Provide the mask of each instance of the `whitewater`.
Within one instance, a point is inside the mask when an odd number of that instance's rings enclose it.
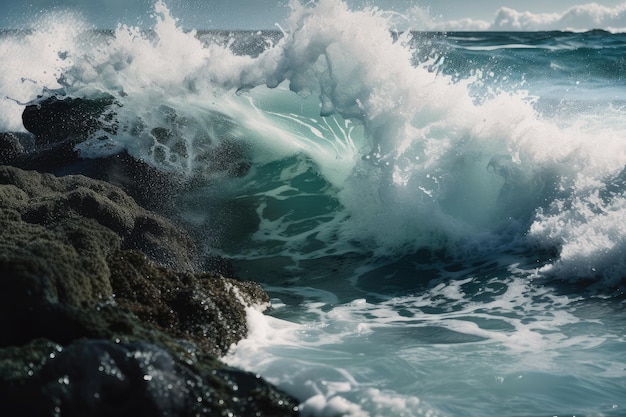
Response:
[[[40,15],[28,31],[5,31],[0,34],[0,130],[24,131],[21,118],[24,104],[51,97],[114,98],[116,116],[102,121],[107,127],[76,147],[84,159],[110,155],[124,150],[159,169],[190,179],[177,198],[178,217],[208,254],[230,259],[238,276],[260,282],[273,299],[270,312],[248,311],[250,334],[223,358],[228,364],[257,373],[300,400],[304,416],[626,416],[626,132],[626,35],[597,30],[586,32],[428,32],[397,30],[398,14],[374,8],[353,10],[340,0],[320,0],[314,3],[290,2],[290,16],[273,31],[184,31],[163,1],[155,2],[151,31],[124,25],[110,31],[96,31],[80,16],[68,12]],[[244,163],[247,170],[232,172],[232,162]]]

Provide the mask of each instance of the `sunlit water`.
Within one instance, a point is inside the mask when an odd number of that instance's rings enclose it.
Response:
[[[191,33],[180,30],[165,4],[157,1],[152,32],[121,26],[111,32],[90,32],[77,16],[58,13],[33,22],[34,30],[26,33],[5,32],[0,40],[2,63],[0,122],[3,131],[20,131],[23,105],[41,94],[86,97],[113,96],[116,101],[116,135],[104,130],[77,148],[85,158],[115,153],[123,149],[163,170],[195,178],[180,196],[180,214],[210,254],[230,257],[239,276],[261,282],[273,298],[273,307],[266,315],[249,310],[250,335],[224,358],[227,363],[257,372],[298,398],[305,416],[626,416],[626,316],[623,292],[626,267],[626,133],[623,35],[604,33],[395,33],[384,10],[351,11],[338,0],[321,0],[314,6],[295,5],[281,32]],[[245,175],[233,176],[221,169],[234,159],[251,166]]]

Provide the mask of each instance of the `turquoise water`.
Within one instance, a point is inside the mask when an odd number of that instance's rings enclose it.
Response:
[[[223,358],[229,363],[258,373],[300,399],[304,416],[626,416],[626,317],[624,291],[626,271],[626,200],[625,35],[605,32],[461,33],[396,33],[383,11],[350,11],[341,1],[327,0],[296,8],[277,32],[185,32],[161,1],[155,4],[155,23],[151,33],[123,25],[110,32],[85,31],[90,26],[71,15],[54,16],[27,33],[4,32],[0,42],[2,65],[0,121],[3,130],[21,130],[21,106],[41,94],[95,97],[106,93],[117,99],[117,135],[102,131],[77,148],[86,159],[125,150],[161,169],[194,178],[180,197],[179,212],[210,254],[231,258],[238,276],[261,282],[273,298],[273,308],[265,314],[249,310],[250,336]],[[224,167],[235,160],[251,166],[246,175],[232,176]],[[164,138],[155,127],[172,133]]]

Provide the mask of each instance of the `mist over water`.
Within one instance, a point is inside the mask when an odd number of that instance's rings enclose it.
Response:
[[[603,32],[453,33],[394,32],[394,14],[378,9],[351,10],[340,0],[322,0],[314,4],[291,3],[291,13],[276,32],[191,32],[182,30],[165,3],[156,1],[152,31],[121,25],[111,32],[94,32],[74,14],[43,16],[28,33],[4,33],[0,39],[3,75],[0,81],[0,125],[3,131],[20,131],[23,105],[39,96],[113,97],[116,103],[114,121],[77,148],[85,159],[125,151],[163,170],[193,179],[180,195],[180,215],[209,252],[231,258],[239,276],[260,281],[274,299],[270,316],[249,310],[251,336],[233,349],[225,361],[258,373],[302,400],[303,415],[398,416],[535,416],[540,415],[623,416],[626,380],[624,289],[626,236],[626,130],[622,57],[626,44],[624,35]]]

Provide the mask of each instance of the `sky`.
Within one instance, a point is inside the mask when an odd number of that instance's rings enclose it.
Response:
[[[597,0],[593,3],[582,0],[492,0],[344,0],[353,8],[375,5],[382,9],[399,12],[404,17],[398,20],[399,29],[432,30],[571,30],[605,29],[615,31],[626,31],[626,0]],[[149,28],[153,21],[150,16],[154,0],[0,0],[0,28],[30,27],[36,16],[43,15],[52,10],[60,11],[71,10],[78,12],[92,25],[99,28],[114,28],[120,23]],[[180,25],[187,29],[275,29],[288,13],[287,0],[164,0],[174,16],[180,19]]]

